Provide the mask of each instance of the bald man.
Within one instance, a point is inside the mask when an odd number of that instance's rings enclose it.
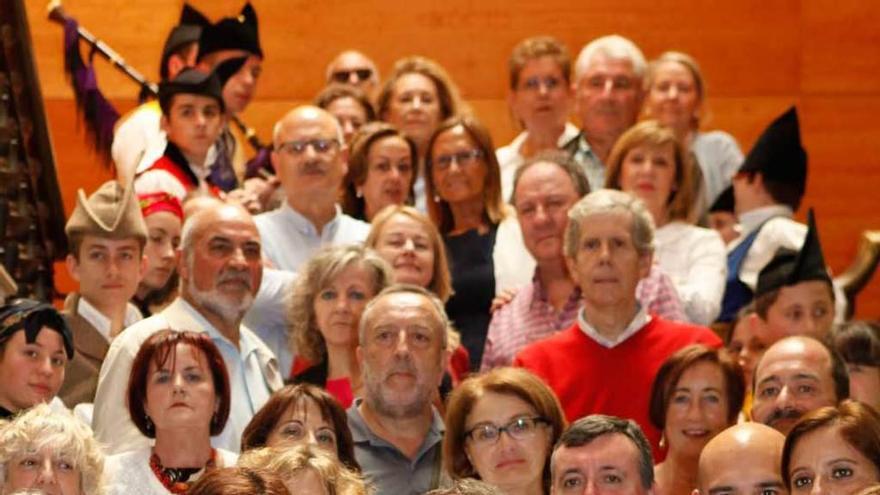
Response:
[[[334,82],[351,85],[359,88],[372,98],[379,83],[379,73],[375,63],[363,53],[355,50],[347,50],[342,52],[328,64],[326,72],[326,80],[328,84]]]
[[[785,437],[777,431],[764,425],[753,423],[743,423],[729,428],[716,435],[703,449],[699,459],[698,484],[692,495],[749,495],[757,493],[770,493],[783,494],[787,492],[781,473],[781,458]]]
[[[782,339],[769,347],[758,363],[754,375],[754,399],[751,416],[754,421],[765,424],[787,434],[800,417],[813,410],[826,406],[833,406],[849,396],[849,383],[845,365],[842,360],[825,345],[810,337],[796,336]]]
[[[329,112],[314,106],[300,106],[290,111],[275,125],[271,160],[287,199],[277,210],[258,215],[255,220],[263,242],[263,252],[274,267],[295,272],[321,246],[364,242],[369,231],[369,224],[346,215],[337,204],[338,194],[347,171],[347,150],[338,121]]]
[[[212,439],[212,445],[235,452],[239,450],[241,434],[255,413],[282,384],[275,355],[253,332],[241,323],[245,313],[251,306],[261,282],[263,271],[260,238],[251,215],[239,205],[225,204],[199,211],[186,220],[183,228],[178,269],[180,276],[180,296],[161,312],[128,328],[113,340],[100,371],[94,406],[93,426],[96,436],[109,454],[150,447],[150,440],[142,435],[131,420],[126,404],[126,392],[134,358],[143,343],[153,334],[164,329],[195,331],[208,335],[220,351],[230,377],[231,411],[224,430]]]

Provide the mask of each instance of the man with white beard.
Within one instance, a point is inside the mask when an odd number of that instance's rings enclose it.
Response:
[[[180,276],[180,296],[163,311],[128,328],[113,341],[101,368],[94,407],[93,427],[97,438],[106,448],[108,454],[147,447],[150,440],[139,432],[129,416],[125,397],[134,358],[143,342],[153,334],[163,329],[196,331],[208,334],[221,352],[230,378],[231,404],[229,419],[223,431],[212,439],[212,445],[235,452],[239,451],[241,434],[253,415],[282,384],[275,355],[251,330],[240,323],[253,301],[262,279],[262,265],[260,236],[249,213],[238,205],[225,204],[198,212],[186,220],[182,233],[180,262],[178,268]]]
[[[440,383],[447,358],[447,330],[449,323],[442,304],[436,296],[421,287],[406,285],[395,285],[385,289],[366,306],[360,321],[357,358],[361,366],[364,387],[363,398],[357,399],[347,412],[356,458],[364,474],[378,493],[391,493],[401,495],[425,493],[449,481],[441,475],[441,448],[444,426],[442,417],[431,403]]]

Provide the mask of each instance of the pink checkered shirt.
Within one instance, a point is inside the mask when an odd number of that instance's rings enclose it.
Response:
[[[576,288],[559,312],[548,302],[546,292],[538,277],[536,272],[531,283],[521,286],[511,302],[495,311],[489,326],[480,372],[498,367],[511,365],[515,356],[527,345],[570,327],[576,319],[581,305],[581,290]],[[654,314],[666,320],[687,321],[681,302],[670,278],[654,265],[646,278],[639,283],[636,292],[636,297],[649,313]]]

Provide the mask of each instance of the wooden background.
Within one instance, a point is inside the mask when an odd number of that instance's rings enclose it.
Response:
[[[374,58],[385,73],[397,58],[416,53],[434,58],[446,67],[475,111],[491,127],[497,146],[507,142],[517,133],[506,106],[507,58],[513,46],[528,35],[552,34],[567,44],[575,56],[584,43],[598,36],[615,32],[635,40],[649,59],[670,48],[688,52],[700,61],[708,84],[708,106],[712,116],[705,126],[732,132],[746,152],[767,123],[791,104],[797,104],[801,112],[803,139],[809,155],[809,181],[804,205],[816,207],[826,258],[836,273],[842,271],[854,256],[857,237],[863,229],[880,228],[880,32],[880,1],[744,0],[712,1],[658,0],[525,1],[489,0],[342,1],[255,0],[266,61],[255,100],[243,117],[267,141],[274,121],[295,104],[311,99],[322,86],[326,63],[343,48],[358,48]],[[86,146],[63,69],[61,27],[46,20],[44,0],[27,0],[28,15],[66,207],[69,213],[77,187],[91,191],[109,176]],[[132,65],[156,80],[160,49],[168,30],[176,21],[182,4],[180,0],[123,1],[119,0],[67,0],[65,10],[123,55]],[[123,111],[133,107],[138,88],[99,59],[98,80],[106,95]],[[859,299],[857,316],[880,318],[880,275],[875,277]],[[239,12],[241,0],[192,0],[192,4],[213,19]],[[69,279],[58,276],[61,290],[71,290]]]

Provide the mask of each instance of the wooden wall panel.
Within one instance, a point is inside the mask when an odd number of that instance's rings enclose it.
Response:
[[[708,85],[710,118],[706,127],[726,129],[748,150],[767,123],[791,104],[800,105],[804,142],[810,156],[810,176],[805,204],[817,207],[827,259],[836,272],[844,269],[853,255],[860,230],[880,227],[876,189],[880,188],[880,59],[875,54],[880,42],[880,3],[860,0],[780,0],[772,2],[757,0],[688,2],[683,0],[593,0],[581,3],[562,0],[485,0],[476,4],[467,0],[361,1],[256,0],[266,61],[256,100],[243,117],[268,142],[273,123],[289,109],[312,98],[322,86],[325,64],[343,48],[358,48],[373,56],[384,74],[401,55],[420,54],[434,58],[447,67],[474,111],[487,123],[498,146],[508,142],[517,132],[506,105],[507,77],[506,61],[512,47],[527,35],[552,34],[567,44],[575,55],[588,40],[614,31],[637,41],[649,59],[670,48],[688,52],[700,60]],[[86,146],[63,70],[61,26],[47,22],[42,0],[27,1],[42,90],[45,97],[65,204],[70,209],[77,188],[91,190],[109,176]],[[120,0],[67,0],[66,10],[121,53],[135,67],[155,79],[159,52],[167,32],[178,16],[181,0],[124,1]],[[132,108],[138,89],[106,63],[98,61],[98,76],[102,89],[122,109]],[[193,0],[193,4],[213,19],[238,12],[243,0]],[[876,276],[858,304],[861,316],[880,317],[880,276]],[[60,277],[62,289],[70,282]]]

